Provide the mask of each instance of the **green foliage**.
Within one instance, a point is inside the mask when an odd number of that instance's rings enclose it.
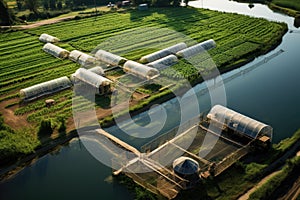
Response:
[[[0,130],[0,157],[1,163],[0,165],[4,165],[5,163],[9,163],[14,161],[21,156],[32,153],[34,152],[35,148],[39,146],[40,144],[33,130],[29,129],[23,129],[15,132],[6,130]]]
[[[39,6],[40,2],[39,0],[25,0],[25,4],[28,9],[36,15],[38,15],[39,12],[38,11]]]
[[[276,5],[283,7],[292,9],[298,11],[300,11],[300,0],[272,0],[272,4],[273,3]]]
[[[7,3],[5,0],[0,0],[0,25],[12,25],[15,19],[14,13],[8,8]]]
[[[245,168],[245,174],[246,172],[245,178],[249,180],[254,180],[260,178],[264,168],[268,167],[267,166],[266,164],[250,163],[251,164],[247,164]]]
[[[58,130],[59,133],[65,135],[66,133],[66,129],[67,127],[66,126],[64,117],[60,117],[59,119],[60,123]]]
[[[294,170],[298,170],[300,166],[300,157],[298,156],[297,156],[292,159],[288,160],[286,164],[282,169],[280,172],[273,176],[268,180],[260,187],[251,194],[249,199],[254,200],[268,200],[274,191],[281,186],[282,182],[290,176],[292,176],[294,172]]]
[[[300,140],[300,129],[298,130],[297,130],[293,136],[280,141],[279,143],[274,145],[274,149],[277,151],[282,152],[284,152],[291,148],[295,143],[296,142]]]
[[[48,137],[50,137],[53,132],[53,128],[52,125],[51,120],[47,119],[45,119],[41,121],[40,126],[38,132],[38,134],[39,138]]]

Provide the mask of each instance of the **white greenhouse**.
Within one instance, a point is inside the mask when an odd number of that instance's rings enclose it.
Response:
[[[20,90],[20,94],[21,98],[25,101],[30,101],[46,95],[52,94],[59,91],[69,88],[73,85],[72,84],[68,77],[65,76],[63,77],[45,82],[23,89]]]
[[[62,58],[63,59],[68,57],[70,52],[62,48],[50,43],[48,43],[44,45],[42,49],[46,52],[58,58]]]
[[[132,61],[128,61],[124,64],[123,69],[124,71],[130,74],[132,74],[136,76],[141,78],[145,78],[149,80],[154,78],[158,76],[159,76],[159,71],[157,69]]]
[[[178,63],[178,58],[174,55],[169,55],[167,56],[162,58],[154,61],[145,65],[155,68],[159,70],[162,70],[171,66],[177,63]]]
[[[69,55],[69,59],[73,61],[78,63],[83,66],[90,66],[95,64],[96,62],[96,58],[92,56],[77,50],[72,50],[74,51],[71,51]]]
[[[76,84],[84,83],[89,86],[90,86],[90,89],[93,89],[96,94],[100,94],[100,95],[109,93],[111,90],[110,86],[112,82],[112,81],[106,78],[91,71],[87,70],[83,68],[79,68],[73,75],[75,83]]]
[[[127,59],[117,55],[111,53],[103,50],[98,50],[95,54],[96,59],[97,59],[104,62],[109,64],[113,66],[121,65],[125,63],[127,60]]]
[[[177,53],[177,52],[186,48],[187,48],[187,45],[183,42],[177,44],[161,50],[150,54],[142,57],[139,61],[143,63],[152,62],[161,58],[168,56],[168,55]]]
[[[40,41],[46,43],[55,43],[60,41],[58,38],[45,33],[44,33],[40,35],[39,40]]]
[[[74,51],[71,51],[69,55],[69,59],[74,62],[78,62],[79,57],[82,55],[82,52],[77,50],[72,50]]]
[[[210,111],[208,115],[206,116],[213,122],[215,122],[220,124],[224,127],[228,128],[234,131],[251,138],[254,139],[258,139],[264,137],[268,137],[271,141],[272,139],[273,131],[272,127],[256,120],[248,117],[232,110],[220,105],[215,105]]]
[[[102,67],[101,66],[97,66],[89,69],[87,70],[90,71],[98,75],[104,76],[105,74],[105,73]]]
[[[214,40],[212,39],[205,41],[201,43],[197,44],[182,50],[179,51],[175,54],[179,57],[187,58],[203,52],[216,47],[216,44]]]

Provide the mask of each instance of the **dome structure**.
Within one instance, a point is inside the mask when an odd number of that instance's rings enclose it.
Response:
[[[175,173],[176,174],[184,179],[185,179],[190,182],[183,187],[186,188],[186,189],[194,187],[198,182],[200,180],[199,175],[199,166],[198,162],[188,157],[186,157],[182,156],[173,161],[173,169]]]
[[[199,170],[199,164],[194,160],[188,157],[180,157],[173,161],[173,167],[174,171],[178,174],[185,175],[191,175],[196,173],[197,174]]]

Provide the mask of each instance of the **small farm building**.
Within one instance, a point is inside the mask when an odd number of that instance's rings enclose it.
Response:
[[[55,43],[60,41],[58,38],[44,33],[40,35],[39,39],[41,42],[48,43]]]
[[[87,67],[85,66],[90,66],[95,64],[96,62],[96,58],[92,56],[77,50],[72,50],[74,51],[71,51],[69,55],[69,59],[80,64],[81,65]]]
[[[152,62],[159,59],[167,56],[173,54],[177,53],[177,52],[186,48],[187,48],[187,46],[186,44],[182,42],[164,49],[161,50],[150,54],[142,57],[140,60],[140,62],[145,63]]]
[[[182,50],[179,51],[175,54],[179,57],[187,58],[203,52],[216,47],[216,44],[214,40],[210,39],[210,40],[205,41],[201,43],[197,44]]]
[[[68,57],[70,52],[62,48],[50,43],[48,43],[44,45],[43,48],[44,51],[56,57],[61,58],[63,59]]]
[[[109,64],[113,66],[116,66],[121,65],[125,63],[127,59],[117,55],[111,53],[103,50],[98,50],[95,54],[96,59],[97,59],[104,62]]]
[[[111,90],[110,86],[112,82],[112,81],[106,78],[91,71],[87,70],[83,68],[80,68],[73,74],[75,83],[76,84],[84,83],[86,85],[84,86],[89,86],[89,88],[94,90],[96,94],[100,94],[100,95],[109,93]]]
[[[146,65],[157,69],[160,70],[162,70],[171,66],[177,63],[178,62],[178,58],[174,55],[169,55],[165,57],[164,57],[147,64]]]
[[[234,131],[252,139],[264,140],[266,142],[271,142],[273,133],[273,131],[272,127],[256,120],[243,115],[239,113],[220,105],[215,105],[210,111],[208,115],[207,114],[208,119],[209,119],[214,122],[221,125],[224,128],[228,128]],[[267,141],[266,138],[270,138]]]
[[[33,100],[42,96],[52,94],[59,91],[69,88],[72,86],[71,82],[68,77],[65,76],[63,77],[45,82],[23,89],[20,90],[20,95],[23,100],[28,101]]]
[[[158,76],[159,75],[159,71],[157,69],[132,61],[128,61],[124,64],[123,69],[124,71],[130,74],[132,74],[138,77],[147,79],[149,80],[154,78]]]

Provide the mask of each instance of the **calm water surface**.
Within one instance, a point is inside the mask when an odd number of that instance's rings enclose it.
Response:
[[[300,105],[299,101],[300,97],[300,83],[299,79],[300,71],[300,56],[299,52],[300,42],[300,31],[293,26],[293,18],[272,12],[266,6],[255,4],[251,10],[247,4],[243,4],[222,0],[204,0],[202,1],[189,2],[191,6],[200,7],[229,12],[236,12],[253,16],[265,18],[276,21],[282,21],[288,23],[289,29],[294,31],[286,34],[281,45],[267,55],[262,56],[239,69],[223,75],[224,79],[236,74],[235,78],[229,81],[225,81],[225,87],[228,107],[269,124],[274,127],[274,142],[278,142],[283,139],[292,135],[294,131],[300,128]],[[59,152],[46,155],[34,164],[26,168],[15,177],[7,182],[0,185],[0,200],[39,199],[49,200],[58,199],[133,199],[131,193],[123,186],[112,180],[111,175],[111,169],[103,165],[91,156],[78,140],[73,140],[69,145],[62,148]],[[161,133],[177,125],[178,119],[175,114],[178,107],[175,99],[162,104],[170,117]],[[126,135],[121,133],[118,127],[112,127],[107,130],[116,135],[134,146],[138,147],[151,139],[141,140],[131,139]],[[211,109],[209,94],[198,94],[200,111]],[[250,68],[280,50],[284,50],[284,52],[247,73],[242,73],[244,69]],[[144,113],[135,117],[136,122],[145,123],[150,118]],[[195,91],[200,91],[205,85],[201,84],[194,87]]]

